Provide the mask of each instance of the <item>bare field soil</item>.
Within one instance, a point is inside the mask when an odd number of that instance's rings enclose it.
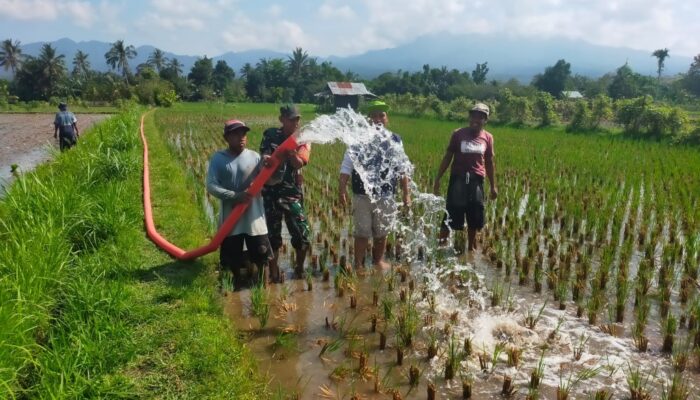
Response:
[[[58,141],[53,138],[54,127],[53,126],[54,114],[0,114],[0,186],[11,178],[11,166],[16,163],[22,172],[27,172],[40,163],[47,161],[51,157],[47,150],[52,146],[58,148]],[[81,132],[85,131],[94,124],[110,116],[105,114],[76,114],[78,121],[78,126]]]

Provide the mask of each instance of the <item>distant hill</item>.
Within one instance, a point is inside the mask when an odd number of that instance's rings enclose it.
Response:
[[[500,35],[482,35],[478,34],[458,35],[442,33],[423,36],[410,43],[388,49],[371,51],[360,55],[348,57],[329,57],[330,62],[343,70],[349,69],[363,75],[373,76],[388,71],[395,71],[399,69],[410,71],[420,70],[424,64],[429,64],[433,67],[445,66],[461,70],[472,71],[478,63],[488,62],[489,72],[488,79],[504,79],[515,78],[527,83],[535,75],[543,72],[546,67],[553,65],[562,58],[571,64],[572,72],[587,76],[598,77],[615,70],[626,62],[638,73],[655,76],[657,67],[657,59],[651,56],[651,52],[594,45],[580,40],[560,39],[537,39],[517,38]],[[665,62],[664,75],[673,75],[687,71],[692,61],[691,57],[675,56],[671,48],[670,56]]]
[[[562,58],[571,64],[573,73],[595,77],[614,71],[626,62],[637,72],[646,75],[656,76],[657,61],[651,52],[595,45],[583,41],[557,38],[551,39],[536,39],[518,38],[501,35],[483,35],[479,34],[459,35],[441,33],[423,36],[409,43],[392,48],[372,51],[349,57],[318,57],[319,61],[329,60],[342,71],[351,70],[366,78],[370,78],[387,71],[419,71],[425,63],[435,67],[445,66],[462,70],[471,71],[477,63],[487,62],[490,70],[487,78],[500,80],[515,78],[527,83],[535,75]],[[66,56],[66,63],[70,69],[73,56],[79,49],[88,54],[92,68],[101,71],[109,71],[104,56],[112,44],[98,41],[75,42],[67,37],[50,43]],[[215,62],[223,58],[237,73],[245,63],[255,64],[262,58],[286,58],[288,54],[267,50],[252,50],[241,52],[229,52],[212,57]],[[673,75],[687,71],[692,61],[691,57],[676,56],[671,48],[670,56],[665,63],[664,75]],[[168,58],[176,57],[184,66],[183,71],[189,71],[199,56],[173,54],[162,48]],[[129,63],[133,67],[145,62],[155,48],[151,46],[141,46],[136,49],[138,56]],[[43,43],[31,43],[22,46],[23,54],[37,56]],[[6,72],[0,70],[0,76],[8,77]]]

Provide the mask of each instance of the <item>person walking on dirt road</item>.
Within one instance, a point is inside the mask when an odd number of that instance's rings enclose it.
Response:
[[[304,208],[303,202],[304,198],[302,184],[303,180],[301,170],[309,161],[310,153],[310,144],[303,144],[285,154],[286,159],[282,161],[278,169],[271,179],[267,182],[262,191],[262,195],[264,200],[265,212],[270,241],[274,255],[270,263],[270,277],[273,282],[281,282],[283,278],[279,269],[279,250],[282,245],[281,227],[284,219],[290,235],[292,246],[296,252],[294,271],[296,278],[302,278],[304,272],[303,265],[310,246],[310,230]],[[301,117],[298,107],[293,104],[286,104],[280,108],[279,122],[283,125],[278,128],[270,128],[264,132],[260,147],[260,152],[264,158],[269,156],[291,135],[295,134],[299,130]]]
[[[79,130],[77,124],[77,119],[73,113],[67,110],[67,103],[62,102],[58,105],[59,111],[55,116],[54,123],[54,138],[59,140],[60,151],[63,151],[68,149],[75,145],[79,136]]]
[[[469,113],[469,123],[467,127],[458,129],[453,132],[448,146],[439,168],[433,189],[434,194],[439,195],[440,189],[440,180],[447,168],[451,165],[451,171],[446,201],[447,214],[442,224],[439,238],[441,243],[445,243],[449,234],[448,226],[454,230],[464,230],[465,214],[468,230],[468,251],[476,250],[476,233],[483,228],[485,222],[483,181],[485,176],[489,179],[491,199],[495,199],[498,194],[495,177],[494,150],[493,136],[483,128],[488,120],[490,111],[488,106],[482,103],[476,103]],[[460,254],[462,249],[456,249]]]
[[[246,148],[248,127],[241,121],[233,119],[225,122],[223,134],[228,147],[215,153],[210,159],[207,176],[207,192],[221,200],[219,227],[224,222],[235,206],[244,203],[249,203],[249,207],[222,243],[220,249],[220,263],[223,269],[230,269],[234,276],[234,284],[237,291],[242,285],[241,269],[244,262],[243,242],[248,250],[248,258],[258,267],[258,274],[249,274],[253,281],[260,279],[265,284],[270,273],[266,269],[272,255],[265,218],[262,196],[251,197],[246,191],[261,168],[261,156],[256,152]]]
[[[339,195],[341,204],[345,207],[348,203],[346,185],[351,180],[352,198],[352,209],[354,232],[354,269],[364,266],[365,254],[369,244],[369,239],[373,238],[372,253],[372,259],[374,266],[387,269],[388,265],[384,260],[387,236],[396,216],[396,204],[394,200],[399,182],[401,186],[403,203],[406,208],[410,205],[410,197],[408,187],[408,176],[402,173],[395,166],[385,166],[392,156],[394,144],[401,146],[401,138],[396,134],[387,130],[389,106],[382,101],[376,100],[369,103],[367,110],[369,118],[377,129],[377,138],[381,140],[376,148],[370,150],[350,147],[346,151],[340,168],[339,185]],[[362,164],[363,170],[377,172],[378,187],[372,188],[371,199],[358,172],[354,167],[353,159]]]

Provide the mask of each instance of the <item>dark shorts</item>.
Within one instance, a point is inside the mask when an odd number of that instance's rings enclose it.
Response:
[[[483,177],[478,175],[472,174],[468,185],[460,186],[458,180],[467,179],[463,176],[451,175],[448,189],[446,209],[447,213],[443,219],[443,225],[447,225],[454,230],[463,230],[465,222],[465,215],[468,228],[479,230],[483,228],[485,224],[484,191],[483,190]],[[446,222],[449,214],[449,223]]]
[[[222,266],[229,269],[237,276],[246,258],[260,267],[269,261],[272,255],[271,248],[267,235],[252,236],[245,234],[239,234],[226,237],[220,247],[220,262]],[[245,241],[247,252],[243,252],[243,245]]]
[[[61,150],[65,150],[70,148],[77,144],[77,137],[72,133],[60,133],[59,136],[59,145]]]
[[[271,195],[263,195],[268,234],[271,246],[274,251],[278,250],[282,245],[283,242],[281,232],[283,219],[291,237],[291,246],[297,250],[305,250],[309,248],[310,244],[310,230],[303,206],[303,199],[281,198]]]

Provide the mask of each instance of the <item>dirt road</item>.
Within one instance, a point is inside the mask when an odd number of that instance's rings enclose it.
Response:
[[[11,167],[14,163],[19,166],[20,171],[25,172],[32,170],[38,164],[47,161],[50,156],[48,151],[49,147],[58,147],[58,141],[53,138],[53,124],[54,114],[0,114],[0,193],[4,192],[1,186],[6,186],[12,178]],[[95,123],[110,116],[106,114],[76,114],[78,121],[78,126],[81,132],[85,131]]]

